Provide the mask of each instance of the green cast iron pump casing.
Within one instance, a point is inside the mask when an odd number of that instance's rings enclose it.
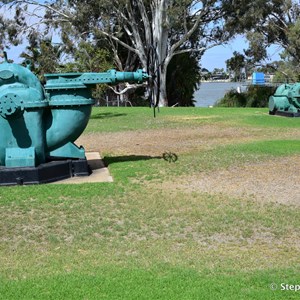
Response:
[[[269,101],[269,110],[271,114],[277,112],[275,111],[279,111],[291,113],[298,113],[300,109],[300,83],[296,83],[294,84],[284,84],[279,86],[273,96],[270,96]]]
[[[91,112],[91,105],[95,103],[91,95],[93,85],[101,83],[114,84],[121,82],[136,82],[141,83],[147,79],[148,75],[141,70],[134,72],[118,72],[113,69],[103,73],[76,73],[46,74],[45,77],[47,82],[45,86],[46,94],[49,99],[49,104],[52,108],[51,113],[51,117],[47,117],[47,134],[46,134],[47,148],[50,156],[85,158],[85,154],[83,148],[74,147],[73,143],[81,134],[87,125]]]
[[[0,166],[14,167],[18,165],[23,166],[28,166],[37,163],[41,163],[45,161],[45,132],[43,116],[44,109],[48,107],[48,102],[45,97],[42,85],[36,76],[27,68],[14,64],[3,62],[0,66],[0,129]]]
[[[47,161],[48,157],[85,158],[85,152],[83,147],[78,147],[73,143],[81,134],[87,125],[94,102],[91,96],[91,90],[94,85],[100,83],[116,84],[120,82],[144,82],[149,77],[141,69],[136,72],[119,72],[112,70],[102,73],[79,73],[45,74],[47,84],[43,87],[38,78],[27,68],[13,63],[3,62],[0,67],[0,166],[11,167],[27,167],[36,166]]]

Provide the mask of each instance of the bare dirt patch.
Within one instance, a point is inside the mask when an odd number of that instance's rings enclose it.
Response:
[[[136,131],[131,131],[112,133],[91,133],[82,135],[76,143],[83,146],[89,151],[98,151],[101,153],[109,153],[117,155],[145,155],[154,156],[161,155],[166,152],[172,152],[178,154],[192,152],[193,150],[210,149],[218,145],[224,145],[236,142],[241,143],[257,139],[264,135],[263,130],[235,128],[215,126],[210,125],[199,128],[178,128]]]
[[[169,152],[177,154],[190,153],[201,150],[207,150],[222,145],[272,139],[291,139],[300,138],[299,130],[293,129],[279,131],[275,129],[263,129],[247,127],[246,128],[228,127],[223,128],[219,125],[205,125],[200,128],[171,128],[151,130],[131,131],[112,133],[91,133],[82,135],[76,143],[84,146],[86,150],[99,152],[103,155],[107,153],[118,156],[127,155],[160,156],[164,153]],[[285,204],[300,205],[300,176],[298,171],[300,167],[300,157],[295,156],[257,163],[252,163],[227,169],[203,173],[195,175],[187,175],[174,183],[166,182],[162,185],[167,189],[181,189],[188,192],[195,191],[213,193],[220,193],[235,197],[246,197],[263,201],[272,201]]]
[[[240,198],[250,198],[256,200],[270,202],[275,202],[283,204],[300,206],[300,175],[298,170],[300,169],[300,156],[292,156],[294,157],[280,158],[258,163],[248,164],[238,167],[232,167],[227,169],[203,173],[200,175],[187,176],[181,179],[179,183],[172,187],[172,183],[165,183],[166,188],[174,188],[189,192],[206,192],[212,194],[221,193],[230,196]]]

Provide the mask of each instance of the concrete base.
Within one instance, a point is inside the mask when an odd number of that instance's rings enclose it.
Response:
[[[113,182],[113,180],[112,176],[110,176],[108,169],[104,164],[98,152],[87,152],[86,155],[87,160],[90,167],[93,173],[89,176],[77,176],[66,179],[59,181],[54,182],[51,184],[73,184],[90,183],[109,182]]]
[[[275,113],[275,115],[287,117],[300,117],[300,113],[299,112],[297,113],[283,111],[277,110]]]

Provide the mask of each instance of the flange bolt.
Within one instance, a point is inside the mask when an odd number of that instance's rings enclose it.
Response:
[[[23,101],[20,96],[17,95],[13,93],[9,93],[4,95],[0,98],[0,114],[3,118],[18,117],[24,112],[24,105]]]

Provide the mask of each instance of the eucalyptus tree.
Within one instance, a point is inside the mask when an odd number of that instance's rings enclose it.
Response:
[[[246,67],[246,63],[247,64],[245,55],[240,53],[234,50],[233,55],[230,59],[226,60],[226,64],[227,70],[233,72],[235,81],[241,81],[243,72],[242,70]]]
[[[54,45],[51,43],[51,39],[41,37],[38,33],[32,32],[29,38],[28,44],[25,49],[21,54],[20,57],[24,58],[25,61],[30,59],[31,63],[31,68],[34,73],[39,76],[41,80],[44,80],[44,73],[50,73],[57,72],[59,67],[60,59],[63,54],[63,48],[59,45]]]
[[[299,38],[300,34],[300,2],[295,0],[255,0],[251,1],[243,0],[237,0],[233,1],[224,1],[224,5],[233,10],[234,14],[227,14],[225,18],[227,23],[226,30],[246,34],[250,44],[249,48],[245,53],[248,57],[252,57],[254,62],[259,62],[268,56],[266,48],[271,45],[278,45],[283,51],[282,58],[293,62],[294,67],[300,74],[300,42]]]
[[[175,55],[186,53],[193,53],[197,52],[200,56],[209,48],[228,40],[230,35],[224,31],[224,25],[223,21],[226,14],[223,5],[223,1],[211,0],[122,0],[118,1],[112,0],[97,0],[83,1],[79,0],[35,1],[28,1],[8,1],[12,5],[16,5],[19,11],[25,8],[25,5],[43,7],[45,12],[42,17],[35,12],[35,17],[39,17],[46,26],[58,29],[65,44],[72,44],[76,38],[91,40],[99,39],[105,36],[110,43],[114,55],[115,61],[119,67],[124,69],[136,64],[136,59],[142,68],[150,70],[152,78],[157,77],[154,81],[154,91],[159,94],[159,106],[168,105],[166,83],[167,69],[170,62]],[[125,66],[120,55],[120,49],[126,49],[128,53]]]
[[[11,45],[18,45],[20,42],[19,33],[17,27],[20,25],[14,21],[14,20],[6,18],[3,12],[0,11],[0,50],[3,50]],[[4,1],[0,2],[0,8],[2,4],[3,2]]]
[[[167,95],[169,100],[168,103],[169,106],[195,106],[194,91],[199,88],[199,83],[201,79],[201,68],[198,62],[198,57],[190,53],[183,53],[173,57],[168,67],[167,78]]]

